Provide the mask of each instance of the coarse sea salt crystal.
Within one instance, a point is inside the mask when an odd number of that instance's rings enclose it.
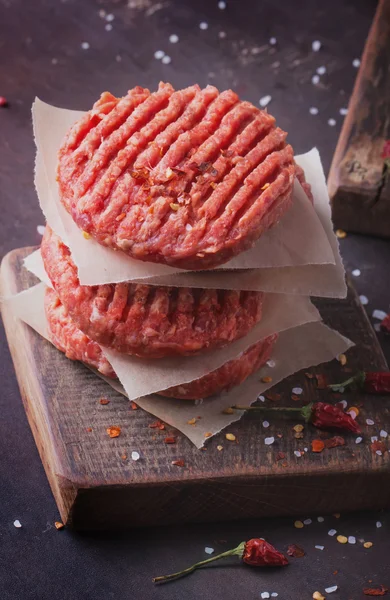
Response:
[[[352,275],[356,277],[359,277],[361,275],[361,271],[359,269],[355,269],[352,271]]]
[[[138,452],[134,451],[131,453],[131,457],[133,461],[135,461],[139,460],[140,456],[140,454]]]
[[[336,120],[333,118],[329,118],[328,121],[328,125],[333,127],[334,126],[336,125]]]
[[[22,526],[19,520],[15,520],[13,523],[13,525],[17,528],[21,528]]]
[[[220,31],[218,35],[220,39],[225,39],[226,37],[226,32],[224,31]]]
[[[361,295],[360,294],[359,299],[362,305],[367,305],[369,301],[368,299],[365,295]]]
[[[355,443],[358,444],[360,444],[362,442],[363,438],[362,437],[358,437],[355,439]]]
[[[265,397],[263,395],[259,395],[257,399],[261,401],[261,402],[265,402]]]
[[[383,456],[381,455],[383,454],[381,450],[376,450],[376,454],[379,456]]]
[[[338,531],[334,529],[331,529],[328,531],[328,535],[333,537],[337,532]]]
[[[321,46],[321,42],[317,40],[316,40],[312,42],[312,49],[314,52],[318,52],[320,50]]]
[[[269,39],[269,43],[272,45],[276,45],[277,41],[278,40],[274,37],[272,37]]]
[[[115,17],[112,13],[108,13],[110,14],[107,14],[105,18],[107,22],[112,22],[115,18]]]
[[[266,363],[268,367],[273,368],[276,366],[276,362],[275,361],[271,359],[272,360],[267,361],[267,363]]]
[[[386,318],[387,314],[387,313],[382,310],[375,309],[372,314],[372,317],[381,321]]]
[[[319,83],[320,79],[320,78],[318,74],[316,74],[312,76],[311,81],[314,85]]]
[[[352,65],[356,68],[358,68],[360,65],[361,64],[359,59],[355,59],[352,61]]]
[[[366,424],[371,426],[375,424],[373,420],[369,418],[367,419],[366,420]]]
[[[302,522],[306,525],[310,525],[312,522],[313,521],[309,518],[305,520]]]
[[[262,599],[266,599],[270,598],[270,593],[268,592],[263,592],[262,591],[261,596]]]
[[[264,428],[268,428],[270,424],[268,421],[264,420],[262,424]]]
[[[179,40],[179,36],[176,34],[171,34],[169,37],[169,42],[174,44],[178,42]]]
[[[309,113],[312,115],[317,115],[319,113],[319,109],[316,107],[310,107],[309,109]]]
[[[318,522],[324,522],[324,517],[320,516],[318,516],[317,519]]]
[[[337,585],[333,585],[335,586],[331,586],[327,588],[325,588],[325,592],[328,593],[332,593],[336,591],[337,591],[338,587]]]
[[[272,594],[271,592],[271,597],[278,597],[278,593],[274,592]]]
[[[383,438],[387,438],[388,436],[388,432],[384,430],[381,430],[379,434],[379,436]]]
[[[345,116],[348,114],[348,109],[346,108],[340,108],[339,113],[340,115]]]
[[[113,28],[112,24],[111,23],[107,23],[105,26],[105,30],[107,31],[111,31]]]
[[[226,5],[227,6],[225,1],[221,0],[218,3],[218,7],[221,11],[222,10],[226,9]]]
[[[317,68],[316,71],[319,75],[322,75],[326,73],[326,68],[325,66],[321,66]]]
[[[379,323],[375,323],[374,325],[374,329],[376,332],[380,332],[381,330],[381,324]]]
[[[379,528],[383,527],[382,526],[382,523],[379,521],[376,522],[376,527]]]
[[[167,55],[165,55],[162,59],[162,63],[164,64],[168,64],[171,63],[171,57]]]
[[[209,547],[205,547],[205,553],[210,555],[210,554],[214,553],[214,548]]]
[[[295,456],[297,457],[301,457],[301,452],[299,450],[295,450],[294,453]]]
[[[90,44],[87,42],[82,42],[81,44],[81,48],[84,50],[86,50],[90,48]]]
[[[157,60],[161,60],[165,55],[165,52],[161,50],[157,50],[154,54],[154,56]]]
[[[292,394],[297,395],[301,395],[303,393],[303,389],[300,387],[296,387],[292,388]]]
[[[206,22],[203,22],[199,23],[199,28],[202,30],[207,30],[208,28],[208,23]]]
[[[272,99],[273,98],[269,95],[267,95],[260,98],[259,102],[260,106],[264,108],[265,107],[269,104]]]
[[[37,227],[37,231],[39,235],[43,235],[45,231],[45,226],[41,225],[38,225]]]
[[[272,445],[274,443],[275,439],[274,437],[268,437],[264,439],[265,446],[266,445]]]
[[[315,545],[315,548],[319,550],[324,550],[324,546],[322,545]]]
[[[344,399],[340,401],[336,404],[340,404],[343,408],[344,410],[347,406],[347,401]]]
[[[356,537],[354,536],[348,536],[348,543],[351,544],[356,544]]]
[[[372,436],[371,439],[372,444],[373,442],[378,441],[378,436]]]

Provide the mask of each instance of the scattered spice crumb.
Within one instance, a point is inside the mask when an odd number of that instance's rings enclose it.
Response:
[[[326,599],[319,591],[315,591],[313,594],[312,598],[315,600],[326,600]]]
[[[196,419],[195,417],[193,418],[188,421],[187,420],[187,424],[191,425],[195,425],[197,420]]]
[[[3,107],[4,108],[8,106],[8,102],[6,98],[2,96],[0,96],[0,107]]]
[[[324,440],[325,447],[328,449],[336,447],[345,445],[345,440],[343,437],[339,436],[334,436],[334,437]]]
[[[88,240],[92,237],[91,236],[88,232],[84,231],[83,230],[82,234],[85,239]]]
[[[226,435],[225,436],[228,441],[234,441],[236,440],[236,436],[234,434],[230,433],[226,433]]]
[[[345,354],[340,354],[337,358],[341,365],[344,366],[347,362],[347,358]]]
[[[311,441],[312,451],[316,453],[319,453],[323,451],[325,447],[325,443],[321,440],[317,439],[313,440]]]
[[[278,452],[278,454],[276,456],[276,461],[284,460],[286,456],[284,452]]]
[[[364,594],[370,596],[383,596],[387,594],[388,588],[387,588],[382,585],[378,588],[364,588],[363,591]]]
[[[232,407],[227,407],[229,408],[225,408],[222,412],[224,414],[230,415],[235,413],[234,412],[234,411]]]
[[[130,404],[130,406],[132,410],[136,410],[138,409],[138,405],[133,401],[131,401]]]
[[[92,432],[92,428],[91,427],[87,427],[89,428],[86,428],[87,433],[88,432]]]
[[[337,519],[339,519],[341,516],[341,514],[339,513],[334,513],[333,516]]]
[[[121,432],[121,428],[118,426],[111,426],[106,429],[106,430],[110,438],[115,438],[120,436]]]
[[[336,539],[337,539],[337,541],[341,544],[346,544],[348,542],[348,538],[347,537],[342,535],[338,535]]]
[[[99,401],[101,405],[108,405],[110,402],[111,401],[106,398],[101,398]]]
[[[223,450],[223,446],[222,445],[218,445],[217,448],[218,451],[222,451]]]
[[[185,466],[185,464],[184,460],[180,459],[179,460],[175,460],[170,463],[174,466],[183,467]]]
[[[301,424],[296,424],[293,428],[293,429],[296,433],[300,433],[304,430],[304,426]]]
[[[299,401],[301,400],[300,396],[293,394],[292,393],[291,398],[294,401]]]
[[[272,377],[268,376],[265,376],[261,378],[261,382],[266,383],[271,383],[272,381]]]
[[[59,521],[55,521],[54,525],[57,530],[61,530],[65,527],[63,523]]]
[[[353,406],[347,409],[349,410],[345,411],[354,419],[358,416],[360,411],[359,410],[357,407]]]
[[[336,233],[337,238],[341,239],[345,239],[343,238],[347,237],[347,233],[344,230],[340,229],[337,229],[335,233]]]
[[[175,444],[176,442],[176,438],[173,436],[169,436],[171,437],[166,437],[164,440],[165,443],[168,444]]]
[[[297,519],[294,523],[294,527],[299,529],[304,527],[304,525],[302,521],[298,520]]]
[[[368,549],[372,547],[373,545],[373,543],[369,541],[365,542],[364,541],[363,547],[364,545],[364,548]]]
[[[305,556],[305,551],[299,546],[295,544],[291,544],[288,548],[287,550],[287,554],[295,558],[300,558],[304,556]]]
[[[127,460],[127,454],[123,454],[121,457],[122,460]]]
[[[312,373],[306,372],[305,374],[306,378],[308,378],[310,380],[314,378],[314,375]]]
[[[148,425],[148,428],[163,430],[165,430],[165,424],[163,423],[159,420],[156,421]]]

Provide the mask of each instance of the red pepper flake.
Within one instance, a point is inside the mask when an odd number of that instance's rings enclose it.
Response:
[[[122,460],[126,460],[127,459],[127,455],[125,454],[124,453],[121,457]]]
[[[380,325],[381,330],[386,333],[390,334],[390,314],[388,314],[382,321]]]
[[[138,405],[133,401],[131,401],[130,404],[130,406],[132,410],[136,410],[138,409]]]
[[[106,429],[106,430],[110,438],[116,438],[120,436],[121,432],[121,428],[118,426],[111,426]]]
[[[87,427],[89,428],[86,428],[87,433],[88,432],[92,432],[92,428],[91,427]]]
[[[61,522],[59,521],[55,521],[54,525],[57,530],[61,530],[64,529],[65,525]]]
[[[286,456],[284,452],[278,452],[278,454],[276,456],[276,461],[284,460]]]
[[[382,453],[386,451],[386,444],[382,441],[376,440],[378,441],[374,441],[371,445],[371,450],[374,452],[381,451]]]
[[[8,106],[8,102],[6,98],[2,96],[0,96],[0,107],[6,107]]]
[[[110,402],[111,401],[106,398],[101,398],[99,401],[101,405],[108,405]]]
[[[387,588],[382,585],[378,588],[365,588],[363,589],[363,593],[368,596],[384,596],[387,594],[388,588]]]
[[[322,374],[315,375],[315,376],[317,384],[317,389],[326,389],[327,387],[327,379],[325,375],[323,374]]]
[[[171,437],[166,437],[164,441],[167,444],[175,444],[176,442],[176,438],[173,436],[169,436]]]
[[[287,553],[290,556],[296,558],[300,558],[304,556],[305,556],[305,551],[299,546],[295,544],[291,544],[288,548]]]
[[[273,401],[279,401],[281,398],[281,394],[273,393],[268,393],[264,395],[268,400]]]
[[[148,425],[148,427],[154,429],[165,430],[165,424],[159,420],[157,421],[152,423]]]
[[[323,451],[325,447],[325,443],[322,440],[316,439],[311,442],[313,452],[319,453]]]
[[[301,397],[299,395],[293,394],[292,393],[291,398],[293,401],[297,401],[301,400]]]
[[[334,437],[324,440],[324,444],[327,449],[345,445],[345,440],[343,437],[339,436],[334,436]]]
[[[170,463],[174,466],[183,467],[185,466],[185,464],[184,460],[180,459],[179,460],[175,460]]]

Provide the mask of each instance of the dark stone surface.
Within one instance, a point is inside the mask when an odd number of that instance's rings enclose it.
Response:
[[[375,8],[373,0],[297,0],[293,1],[227,0],[227,10],[218,9],[216,0],[170,1],[138,0],[102,2],[0,0],[0,94],[8,97],[10,108],[0,109],[0,202],[2,211],[0,226],[0,252],[40,242],[36,226],[43,223],[33,185],[34,149],[29,111],[35,94],[50,103],[71,108],[87,108],[104,88],[119,94],[136,84],[155,87],[160,79],[171,81],[175,86],[210,82],[221,88],[232,87],[253,103],[266,94],[273,96],[269,108],[289,134],[297,153],[318,145],[327,171],[342,122],[339,109],[347,105],[356,73],[351,60],[360,56]],[[331,516],[302,530],[295,529],[291,518],[136,531],[122,535],[83,536],[67,531],[56,531],[52,523],[59,517],[23,410],[3,329],[1,333],[0,390],[0,574],[1,600],[168,599],[260,598],[261,591],[278,592],[280,600],[311,598],[313,592],[335,584],[339,586],[334,598],[359,600],[364,597],[362,590],[371,578],[374,584],[389,584],[388,554],[390,517],[387,513]],[[204,557],[205,545],[222,551],[254,536],[264,536],[284,551],[291,542],[304,546],[308,556],[291,560],[291,566],[283,571],[259,570],[237,565],[238,559],[160,588],[153,587],[150,577],[180,568]],[[388,310],[390,297],[388,270],[390,251],[388,242],[367,237],[349,236],[340,242],[347,269],[360,268],[362,273],[355,281],[359,292],[369,297],[368,313],[377,308]],[[374,542],[374,546],[366,551],[361,544],[343,546],[326,534],[332,526],[342,533]],[[112,31],[105,31],[106,22],[98,15],[101,8],[115,15]],[[170,65],[164,65],[152,56],[160,48],[173,57]],[[319,85],[313,86],[310,79],[321,64],[328,68]],[[310,43],[317,38],[323,44],[319,53],[312,52]],[[380,336],[388,361],[390,356],[389,341]],[[180,36],[179,44],[170,44],[168,38],[173,32]],[[319,107],[319,115],[309,115],[309,106]],[[278,39],[275,48],[267,43],[272,35]],[[202,20],[210,25],[204,32],[198,28]],[[13,520],[20,519],[23,528],[15,529]],[[81,50],[82,41],[91,44],[89,50]],[[336,118],[336,127],[330,127],[326,120]],[[313,547],[317,544],[326,546],[322,552]],[[219,31],[226,31],[226,38],[219,39]],[[383,523],[379,530],[375,525],[377,519]]]

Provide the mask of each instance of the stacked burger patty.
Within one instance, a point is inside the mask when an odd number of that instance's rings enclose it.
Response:
[[[220,93],[211,85],[202,90],[196,85],[176,92],[170,84],[161,84],[155,93],[137,86],[121,99],[106,92],[69,131],[59,152],[58,179],[61,201],[85,236],[95,238],[99,243],[139,260],[161,263],[189,270],[203,270],[215,268],[253,245],[260,235],[277,223],[291,205],[294,177],[298,178],[310,198],[311,193],[302,171],[295,163],[292,148],[285,143],[286,133],[277,127],[272,116],[243,101],[231,90]],[[83,361],[109,377],[117,376],[104,355],[104,347],[153,361],[170,356],[193,356],[217,350],[247,335],[261,319],[263,294],[259,292],[143,285],[129,282],[91,286],[81,285],[70,250],[48,226],[42,241],[41,252],[45,268],[54,288],[47,290],[45,307],[52,343],[71,359]],[[161,395],[186,399],[204,398],[241,383],[269,359],[277,335],[272,335],[251,346],[239,356],[198,380],[161,391]]]

